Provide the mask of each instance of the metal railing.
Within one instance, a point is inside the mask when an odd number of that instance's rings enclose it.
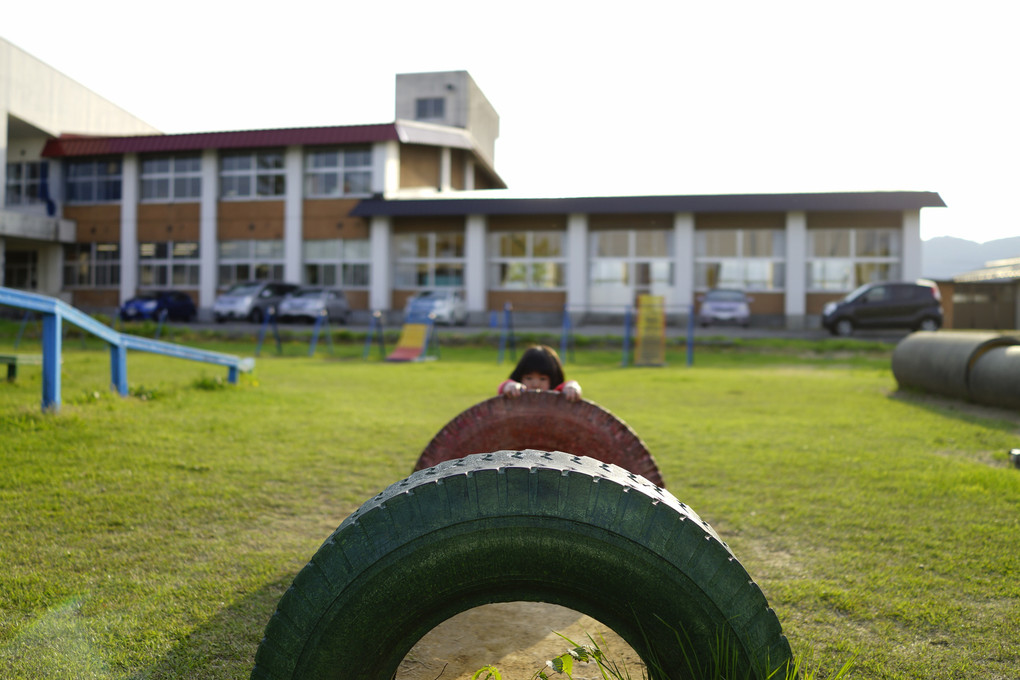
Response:
[[[8,288],[0,287],[0,304],[32,311],[42,315],[42,410],[47,411],[58,411],[61,399],[60,360],[62,348],[62,322],[66,321],[103,340],[109,345],[111,360],[111,386],[122,395],[128,395],[127,372],[127,350],[135,350],[228,367],[228,382],[237,384],[239,372],[251,372],[254,368],[254,359],[240,357],[122,333],[113,329],[63,301],[43,295]]]

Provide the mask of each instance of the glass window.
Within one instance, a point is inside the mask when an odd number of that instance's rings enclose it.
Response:
[[[368,289],[369,281],[371,244],[369,239],[322,239],[318,240],[305,241],[303,245],[304,275],[304,283],[311,285],[333,286],[340,285],[346,288]]]
[[[199,200],[201,195],[201,182],[200,157],[194,154],[185,156],[175,156],[146,157],[141,160],[141,200],[151,202],[177,200]]]
[[[516,231],[512,232],[492,232],[489,237],[489,287],[493,289],[514,290],[560,290],[565,288],[565,270],[564,233],[547,231]]]
[[[276,198],[284,196],[285,191],[284,152],[271,150],[254,152],[225,152],[220,157],[220,196],[225,199]]]
[[[120,264],[119,245],[115,243],[78,243],[65,245],[64,250],[63,285],[68,288],[79,287],[114,287],[120,284]]]
[[[5,204],[9,206],[25,206],[40,205],[45,202],[43,195],[48,173],[48,163],[41,161],[36,162],[26,162],[6,163],[6,179]]]
[[[200,272],[199,263],[199,242],[183,241],[167,241],[163,242],[139,242],[139,288],[174,286],[179,287],[198,287]]]
[[[305,196],[312,198],[327,198],[354,195],[370,195],[372,191],[372,152],[370,147],[354,147],[339,149],[321,149],[308,152],[305,162]]]
[[[218,244],[219,252],[219,288],[224,289],[234,284],[254,280],[282,280],[284,268],[283,257],[284,248],[282,239],[244,239],[222,241]]]
[[[591,304],[596,307],[618,308],[633,306],[640,295],[655,295],[664,297],[668,304],[672,294],[674,275],[672,259],[673,231],[664,229],[621,230],[599,231],[590,233],[590,244],[593,255],[589,265],[589,291]]]
[[[438,287],[462,287],[464,279],[464,232],[421,232],[397,234],[394,239],[396,256],[394,276],[394,284],[397,289],[416,289]]]
[[[445,100],[441,97],[432,97],[428,98],[417,98],[415,104],[415,116],[416,120],[424,120],[443,119],[445,115]]]
[[[901,275],[901,237],[899,229],[853,228],[849,229],[816,229],[808,231],[807,290],[837,292],[849,292],[864,284],[898,279]]]
[[[90,203],[119,201],[121,197],[121,160],[119,159],[81,160],[68,161],[65,188],[68,203]]]
[[[785,289],[785,232],[781,230],[759,229],[714,229],[695,232],[696,257],[695,268],[695,285],[697,289],[729,288],[766,291]]]

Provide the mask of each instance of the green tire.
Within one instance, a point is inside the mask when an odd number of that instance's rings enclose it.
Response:
[[[389,487],[346,519],[316,552],[281,599],[256,653],[252,679],[318,680],[327,678],[390,680],[407,652],[431,629],[462,611],[493,602],[538,601],[558,604],[592,616],[619,634],[645,660],[652,678],[702,677],[720,658],[735,672],[733,677],[762,679],[790,662],[790,647],[762,592],[711,527],[667,491],[615,465],[560,452],[525,450],[475,454],[424,469]]]

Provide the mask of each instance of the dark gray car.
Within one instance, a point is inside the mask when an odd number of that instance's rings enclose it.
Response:
[[[940,289],[932,280],[920,279],[912,282],[883,282],[867,284],[857,289],[841,300],[826,304],[822,316],[822,325],[835,335],[846,336],[851,335],[855,329],[889,329],[936,330],[941,327],[943,320]]]

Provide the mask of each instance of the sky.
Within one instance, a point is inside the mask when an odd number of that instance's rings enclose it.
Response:
[[[1020,8],[1013,0],[838,2],[637,0],[621,3],[563,0],[389,2],[181,0],[157,5],[117,0],[51,0],[43,5],[17,2],[3,9],[0,36],[166,133],[393,122],[395,74],[466,69],[501,116],[494,164],[515,197],[818,192],[823,191],[935,191],[949,207],[922,209],[921,237],[952,236],[980,242],[1020,235],[1016,201],[1020,183],[1020,43],[1015,34]]]

